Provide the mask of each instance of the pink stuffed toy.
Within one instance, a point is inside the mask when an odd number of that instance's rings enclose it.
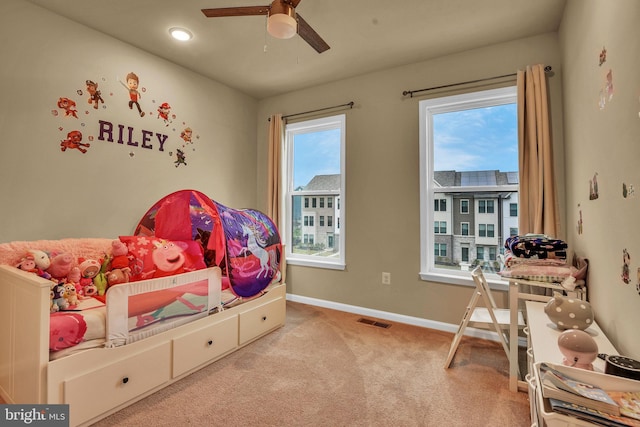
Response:
[[[67,283],[73,284],[76,289],[76,294],[79,299],[84,299],[84,291],[83,286],[81,283],[81,278],[82,280],[80,269],[78,266],[73,266],[67,276]]]
[[[112,246],[111,250],[112,252],[112,256],[110,268],[113,269],[121,269],[129,267],[128,248],[122,241],[116,239],[112,241]]]
[[[56,255],[51,258],[51,264],[46,271],[55,279],[61,280],[66,278],[71,269],[73,265],[73,258],[71,254],[67,253],[61,253]]]

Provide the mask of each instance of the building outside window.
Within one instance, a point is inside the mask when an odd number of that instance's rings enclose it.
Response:
[[[286,247],[287,262],[293,265],[304,265],[336,269],[345,269],[344,243],[345,229],[344,223],[345,191],[345,139],[346,115],[337,115],[329,117],[287,124],[285,128],[283,169],[284,224],[281,234]]]
[[[419,102],[420,146],[421,266],[420,277],[425,280],[455,283],[469,283],[468,269],[480,264],[489,279],[498,279],[496,273],[499,269],[498,254],[503,252],[505,239],[517,228],[518,180],[517,97],[515,85],[503,88],[478,91],[457,95],[426,99]],[[440,227],[441,222],[455,224],[456,228]],[[442,246],[449,247],[444,256]]]

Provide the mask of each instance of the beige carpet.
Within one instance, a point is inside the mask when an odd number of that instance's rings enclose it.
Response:
[[[387,329],[358,322],[362,316],[296,303],[287,302],[287,325],[261,339],[139,402],[99,422],[98,426],[301,426],[530,426],[527,394],[508,392],[508,360],[499,344],[472,338],[463,339],[451,369],[442,368],[453,334],[395,323]]]

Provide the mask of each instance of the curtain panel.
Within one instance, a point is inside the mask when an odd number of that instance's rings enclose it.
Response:
[[[550,128],[547,87],[544,65],[540,64],[526,67],[525,71],[517,70],[518,110],[519,177],[520,194],[519,199],[519,234],[523,235],[528,233],[543,234],[559,238],[560,228],[555,180],[553,152]]]
[[[268,157],[267,200],[267,214],[278,227],[283,226],[280,222],[281,185],[282,185],[281,179],[282,145],[284,125],[282,114],[275,114],[270,117],[269,125],[268,144]]]

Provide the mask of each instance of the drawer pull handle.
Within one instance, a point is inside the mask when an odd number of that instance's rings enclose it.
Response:
[[[128,377],[124,377],[122,380],[123,385],[124,384],[127,384],[129,380],[129,378]]]
[[[263,316],[262,319],[264,321],[268,320],[267,319],[267,316]]]
[[[213,345],[213,340],[208,340],[207,343],[208,347],[209,346]]]

